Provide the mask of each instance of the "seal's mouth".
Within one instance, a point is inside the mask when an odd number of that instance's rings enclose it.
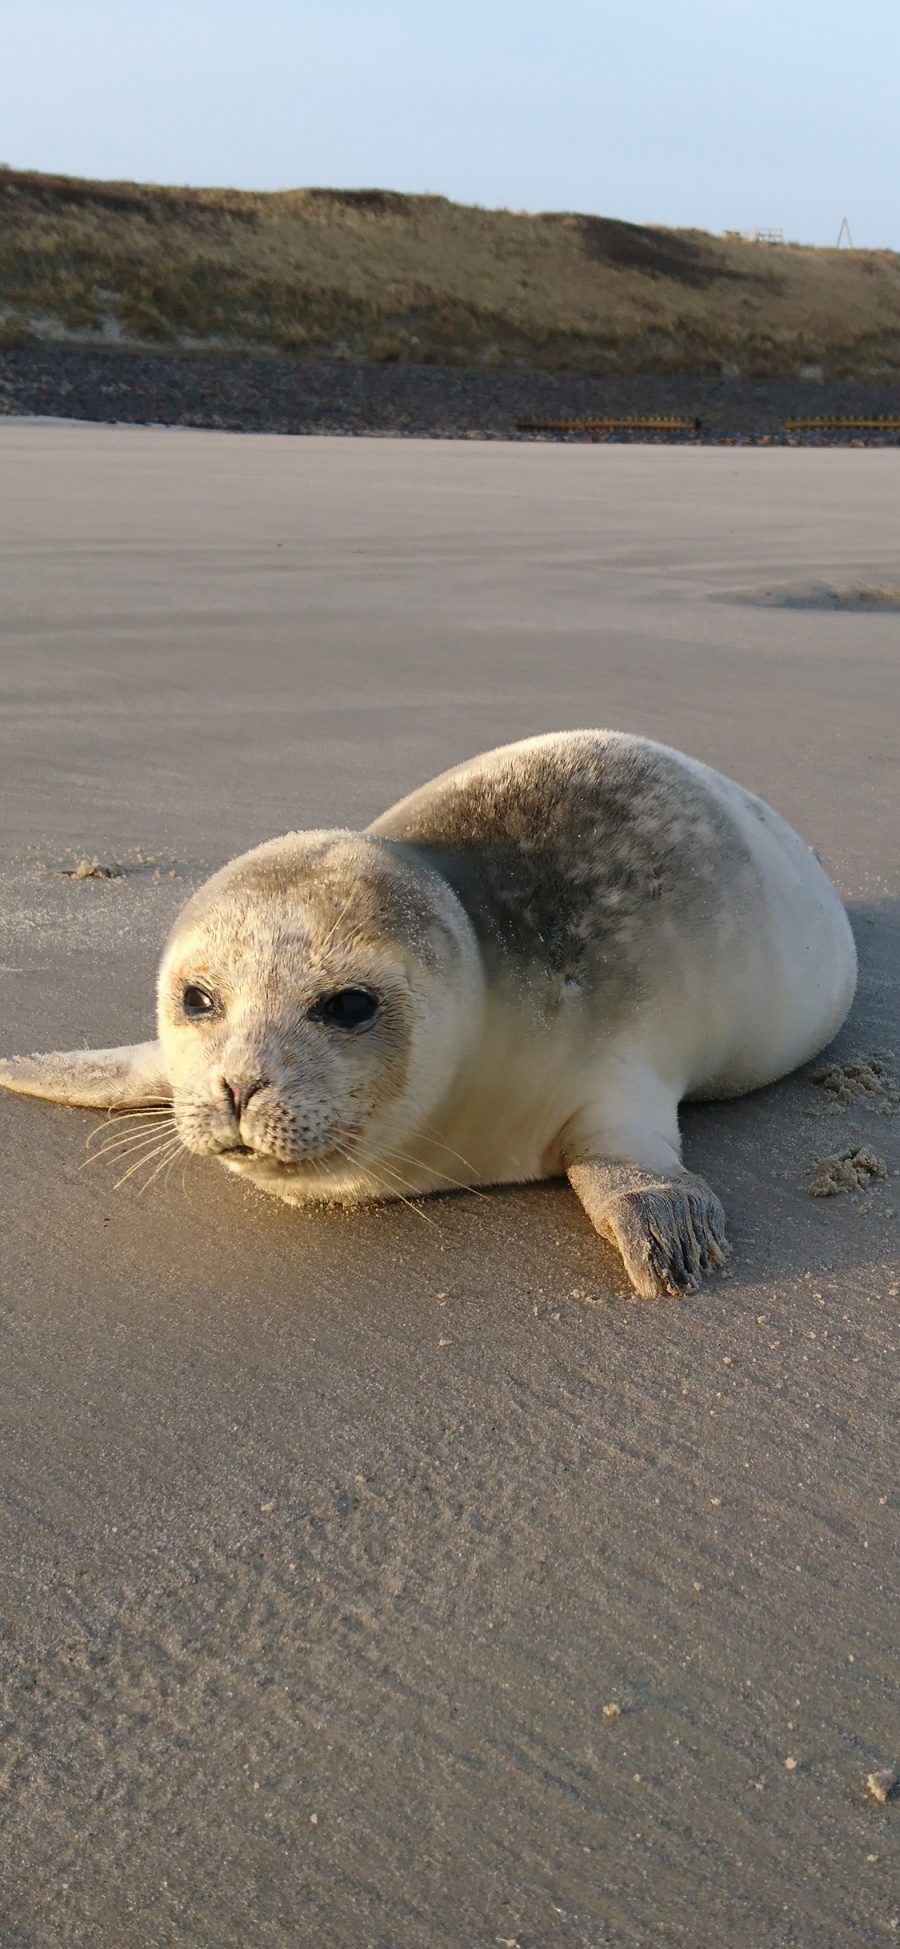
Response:
[[[324,1170],[339,1171],[346,1168],[346,1158],[342,1151],[332,1151],[315,1156],[286,1160],[278,1159],[270,1153],[242,1144],[224,1146],[214,1154],[230,1167],[238,1167],[248,1162],[263,1167],[267,1176],[299,1176],[303,1175],[320,1176]]]

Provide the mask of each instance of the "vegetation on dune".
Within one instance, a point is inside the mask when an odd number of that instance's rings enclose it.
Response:
[[[407,196],[379,190],[257,193],[100,183],[0,170],[0,344],[64,337],[165,347],[273,348],[294,357],[483,367],[516,365],[552,371],[800,376],[811,367],[827,378],[900,376],[900,256],[890,253],[763,245],[691,231],[670,231],[577,214],[532,215],[459,206],[437,196]]]

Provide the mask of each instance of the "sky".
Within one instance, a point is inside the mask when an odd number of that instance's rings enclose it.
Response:
[[[251,188],[374,187],[433,193],[493,208],[587,211],[631,220],[712,230],[775,228],[797,242],[834,244],[846,216],[855,245],[900,249],[900,3],[892,0],[558,0],[195,0],[1,0],[0,163],[88,177]]]

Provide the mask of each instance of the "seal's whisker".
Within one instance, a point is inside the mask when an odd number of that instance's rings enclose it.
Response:
[[[173,1149],[170,1141],[170,1145],[159,1154],[159,1161],[139,1189],[139,1196],[142,1196],[144,1192],[154,1181],[174,1156],[178,1155],[179,1145]],[[142,1165],[148,1165],[154,1162],[153,1156],[140,1161]]]
[[[85,1164],[142,1142],[151,1142],[166,1133],[166,1129],[173,1130],[174,1125],[153,1128],[149,1131],[132,1131],[115,1140],[111,1140],[90,1152]]]
[[[160,1154],[159,1161],[139,1189],[138,1195],[142,1196],[144,1192],[170,1161],[177,1154],[177,1150],[172,1150],[171,1146]],[[153,1163],[153,1158],[142,1160],[146,1164]]]
[[[153,1134],[167,1127],[174,1127],[176,1119],[172,1115],[129,1125],[121,1130],[103,1128],[98,1134],[106,1143],[114,1143],[145,1134]],[[103,1148],[104,1144],[100,1143],[99,1148]]]
[[[151,1152],[147,1155],[140,1156],[121,1177],[115,1181],[114,1188],[117,1189],[135,1173],[151,1162],[154,1157],[159,1155],[162,1150],[168,1150],[169,1145],[175,1140],[171,1138],[166,1140],[164,1144],[160,1144],[157,1150]]]
[[[407,1191],[415,1193],[415,1188],[399,1174],[393,1171],[380,1159],[377,1167],[362,1163],[348,1150],[336,1145],[337,1150],[350,1162],[373,1177],[385,1194],[402,1202],[424,1222],[436,1229],[440,1229],[435,1220],[419,1209],[418,1205],[401,1191],[396,1191],[384,1183],[379,1173],[385,1172]]]
[[[129,1131],[96,1146],[89,1151],[84,1163],[86,1164],[105,1156],[113,1155],[118,1150],[133,1142],[137,1143],[146,1140],[150,1141],[163,1135],[167,1130],[175,1127],[171,1125],[159,1125],[149,1129],[141,1129],[133,1128]]]
[[[114,1104],[109,1107],[107,1114],[111,1119],[129,1114],[133,1111],[145,1111],[157,1109],[172,1109],[173,1099],[171,1095],[166,1097],[129,1098],[127,1108]]]
[[[121,1154],[111,1160],[114,1168],[118,1168],[123,1163],[130,1162],[136,1168],[143,1162],[147,1162],[159,1153],[163,1148],[167,1148],[174,1140],[173,1135],[168,1135],[156,1144],[146,1144],[140,1147]]]
[[[179,1156],[179,1150],[173,1150],[163,1181],[163,1189],[167,1191],[169,1184],[172,1169]],[[186,1146],[182,1145],[182,1149],[186,1151]]]
[[[172,1105],[151,1110],[112,1113],[91,1131],[85,1141],[86,1148],[90,1148],[101,1136],[110,1135],[117,1126],[137,1123],[150,1127],[157,1126],[161,1118],[173,1116]]]
[[[419,1206],[401,1191],[394,1189],[392,1185],[386,1183],[374,1170],[370,1168],[370,1174],[386,1199],[391,1200],[395,1199],[403,1204],[424,1223],[434,1229],[440,1229],[435,1220],[421,1210]],[[402,1178],[398,1182],[403,1183]]]
[[[148,1110],[121,1112],[106,1119],[100,1129],[114,1129],[134,1121],[149,1123],[173,1116],[173,1106],[169,1106]]]
[[[488,1194],[474,1184],[459,1179],[444,1171],[439,1171],[414,1155],[393,1148],[389,1154],[393,1157],[414,1165],[427,1172],[449,1188],[471,1193],[476,1196],[487,1198]]]
[[[159,1162],[151,1174],[140,1188],[139,1197],[143,1195],[164,1170],[171,1167],[182,1146],[180,1138],[170,1141],[169,1150],[163,1154]]]
[[[90,1153],[77,1169],[82,1170],[104,1159],[116,1160],[128,1154],[153,1145],[162,1134],[159,1130],[139,1136],[133,1134],[131,1138],[116,1144],[112,1143]]]
[[[318,954],[323,954],[332,944],[341,923],[348,912],[354,896],[355,888],[352,888],[329,932],[325,939],[318,948]]]
[[[152,1101],[131,1101],[122,1105],[111,1105],[107,1110],[100,1127],[105,1127],[115,1123],[127,1121],[136,1116],[153,1116],[167,1113],[171,1114],[173,1110],[173,1098]]]
[[[452,1155],[467,1168],[474,1171],[476,1167],[461,1153],[448,1144],[445,1139],[436,1133],[433,1126],[421,1125],[418,1134],[427,1141],[437,1145]]]

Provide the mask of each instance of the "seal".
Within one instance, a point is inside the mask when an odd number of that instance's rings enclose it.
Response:
[[[567,1175],[597,1231],[619,1249],[635,1292],[643,1296],[690,1291],[727,1256],[723,1210],[713,1190],[682,1164],[677,1108],[683,1099],[734,1096],[771,1082],[819,1052],[843,1022],[855,991],[856,955],[848,918],[817,857],[767,804],[711,769],[658,743],[609,730],[540,735],[490,752],[435,778],[362,831],[291,832],[230,862],[187,903],[164,949],[158,980],[158,1041],[0,1062],[0,1084],[26,1094],[112,1109],[171,1106],[175,1141],[291,1203],[354,1203]]]

